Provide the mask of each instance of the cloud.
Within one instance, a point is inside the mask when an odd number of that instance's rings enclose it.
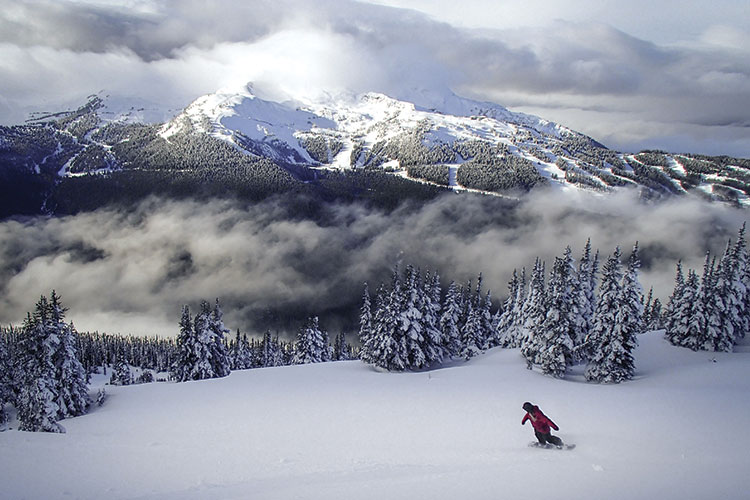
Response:
[[[342,328],[353,334],[364,281],[370,282],[373,292],[379,283],[388,281],[391,268],[398,263],[439,271],[446,283],[452,279],[462,284],[483,272],[485,288],[491,289],[496,300],[504,295],[513,268],[530,267],[536,255],[550,263],[569,244],[578,256],[588,237],[604,258],[619,244],[627,254],[636,240],[640,242],[644,264],[642,282],[664,300],[671,291],[676,260],[682,259],[686,267],[700,268],[707,249],[719,254],[746,217],[743,212],[686,198],[658,204],[642,204],[629,193],[607,198],[582,195],[575,197],[541,190],[516,207],[494,197],[450,194],[421,206],[407,204],[389,213],[355,204],[322,204],[314,217],[304,215],[281,198],[249,207],[224,200],[210,203],[180,202],[151,199],[128,211],[108,209],[61,218],[43,218],[0,222],[0,323],[19,323],[40,296],[55,288],[70,311],[68,316],[79,329],[124,333],[175,335],[182,305],[221,298],[228,327],[260,335],[267,327],[292,336],[308,315],[319,314],[324,325],[335,333]]]
[[[635,17],[632,10],[610,1],[611,10],[594,8],[594,2],[568,8],[541,0],[535,3],[542,15],[529,27],[513,27],[519,23],[487,21],[484,29],[470,29],[472,16],[445,6],[445,14],[434,17],[412,10],[341,0],[328,0],[314,3],[297,0],[240,2],[215,2],[164,0],[126,2],[29,0],[23,2],[0,0],[0,103],[5,124],[21,122],[29,111],[75,105],[92,93],[104,89],[113,94],[138,97],[180,109],[200,95],[253,79],[264,84],[272,96],[347,89],[357,92],[380,91],[396,96],[413,94],[412,89],[452,89],[458,93],[534,113],[588,134],[615,148],[634,151],[664,140],[664,149],[750,156],[750,142],[746,133],[750,115],[750,66],[749,31],[729,15],[738,12],[723,2],[708,14],[693,7],[661,6],[685,27],[683,37],[675,26],[639,22],[637,35],[623,31],[621,20]],[[511,1],[495,8],[506,19],[520,7]],[[441,9],[413,1],[408,3],[435,16]],[[551,20],[552,14],[578,20]],[[670,33],[668,44],[657,32]],[[481,8],[480,1],[465,7]]]

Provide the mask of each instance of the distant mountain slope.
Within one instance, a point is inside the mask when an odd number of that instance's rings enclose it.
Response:
[[[0,215],[71,212],[153,194],[173,196],[200,196],[226,193],[255,200],[275,193],[301,190],[328,197],[381,196],[393,203],[399,197],[428,197],[447,189],[518,195],[539,186],[609,192],[628,187],[640,189],[646,198],[689,194],[745,206],[750,204],[750,161],[740,159],[647,152],[629,155],[612,151],[587,136],[539,118],[510,111],[498,105],[464,99],[453,94],[415,91],[412,103],[375,93],[330,96],[316,100],[275,102],[259,98],[249,86],[237,91],[221,91],[201,97],[166,123],[152,123],[160,113],[143,106],[129,106],[121,100],[95,95],[77,110],[37,116],[23,125],[0,128]]]

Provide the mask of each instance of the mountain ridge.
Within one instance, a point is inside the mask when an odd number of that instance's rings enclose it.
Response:
[[[101,185],[130,199],[134,181],[128,177],[139,177],[137,184],[154,183],[148,194],[200,191],[217,182],[230,191],[252,191],[251,199],[305,187],[309,182],[324,184],[329,196],[356,197],[396,182],[408,198],[410,188],[419,192],[418,196],[433,196],[424,189],[464,191],[517,196],[540,186],[605,193],[635,187],[645,198],[694,195],[743,207],[750,205],[750,162],[742,159],[647,151],[634,154],[612,151],[586,135],[538,117],[510,111],[500,105],[462,98],[451,92],[412,91],[412,102],[373,92],[361,94],[329,94],[321,98],[300,97],[281,102],[261,98],[250,83],[238,89],[225,89],[201,96],[168,121],[156,120],[164,111],[101,93],[92,95],[84,105],[73,111],[37,115],[25,124],[0,128],[0,178],[5,186],[1,216],[40,213],[63,213],[107,203],[105,197],[81,207],[78,199],[82,185]],[[241,187],[229,185],[242,176]],[[383,175],[400,178],[383,181]],[[169,172],[175,179],[162,179]],[[391,198],[400,194],[380,193]],[[378,186],[366,186],[374,180]]]

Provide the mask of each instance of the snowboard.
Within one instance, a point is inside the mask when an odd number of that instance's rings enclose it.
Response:
[[[530,442],[528,446],[535,448],[547,449],[558,450],[572,450],[577,446],[574,444],[565,444],[564,443],[562,447],[558,447],[552,444],[541,445],[538,441]]]

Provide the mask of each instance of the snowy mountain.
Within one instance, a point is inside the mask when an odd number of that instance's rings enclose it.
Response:
[[[256,198],[290,190],[310,190],[310,180],[329,197],[358,197],[364,193],[398,191],[397,196],[432,196],[440,190],[465,190],[516,196],[535,187],[550,186],[566,190],[591,190],[604,193],[635,187],[648,198],[690,194],[744,206],[750,204],[750,161],[732,158],[647,152],[628,154],[612,151],[585,135],[537,117],[512,112],[498,105],[466,99],[447,91],[414,90],[399,99],[376,93],[327,95],[278,102],[262,98],[249,85],[239,89],[226,89],[201,97],[165,123],[167,112],[151,104],[99,94],[76,110],[36,116],[24,125],[0,128],[0,178],[7,187],[0,216],[22,213],[62,213],[147,194],[171,195],[193,191],[237,192],[238,196]],[[82,200],[82,191],[88,194],[95,183],[97,190],[110,192],[115,199]],[[400,179],[384,181],[383,174]]]
[[[357,361],[235,371],[227,378],[181,383],[155,383],[132,386],[107,386],[108,400],[85,416],[63,420],[67,434],[18,432],[15,428],[0,433],[0,466],[4,498],[165,499],[388,499],[606,498],[611,499],[655,498],[674,500],[717,498],[736,500],[747,498],[745,475],[747,449],[736,433],[750,422],[748,345],[732,353],[694,352],[667,344],[661,331],[642,334],[635,355],[637,371],[634,381],[613,385],[585,384],[579,372],[562,381],[527,370],[517,349],[494,349],[473,359],[426,372],[380,373]],[[572,452],[527,447],[534,439],[530,425],[521,426],[523,401],[535,402],[561,429],[554,434],[577,446]],[[91,385],[94,393],[107,377],[102,376]]]

